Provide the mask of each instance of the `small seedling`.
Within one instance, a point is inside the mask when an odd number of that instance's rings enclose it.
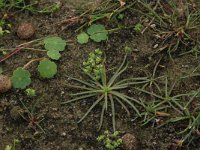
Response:
[[[108,36],[108,32],[105,28],[104,25],[98,24],[94,24],[92,25],[88,28],[87,32],[90,36],[90,38],[96,42],[99,42],[107,40]]]
[[[29,88],[25,90],[27,96],[32,97],[36,96],[36,93],[34,89]]]
[[[16,150],[16,145],[20,143],[21,142],[17,139],[14,139],[13,141],[13,145],[12,146],[8,145],[7,144],[5,150]]]
[[[101,74],[103,67],[103,53],[100,49],[96,49],[95,51],[90,53],[89,56],[89,58],[85,61],[83,63],[83,70],[86,74],[90,74],[94,79],[99,80],[101,76]]]
[[[84,44],[87,43],[89,38],[96,42],[99,42],[104,41],[108,39],[108,30],[106,30],[104,25],[98,24],[94,24],[92,25],[87,29],[87,33],[83,32],[78,35],[77,38],[77,39],[80,44]]]
[[[80,33],[77,37],[78,43],[83,44],[88,43],[89,39],[89,37],[87,33],[84,32]]]
[[[122,144],[122,140],[119,136],[119,132],[117,131],[113,132],[115,133],[110,133],[109,131],[105,131],[103,135],[102,133],[102,135],[98,136],[97,141],[99,142],[103,142],[103,143],[106,148],[106,149],[111,150],[115,150],[115,149],[120,147]]]
[[[125,46],[124,51],[125,49],[125,53],[131,54],[133,50],[132,49],[131,47],[127,46]]]
[[[123,19],[125,15],[122,13],[121,13],[116,17],[121,20]]]
[[[138,33],[141,33],[144,27],[143,26],[141,23],[137,23],[134,28],[134,31]]]
[[[44,57],[42,58],[38,58],[31,60],[26,64],[22,67],[17,68],[13,73],[12,79],[13,87],[15,88],[24,89],[29,85],[31,84],[31,75],[27,69],[33,62],[39,62],[37,69],[39,72],[41,77],[46,78],[53,78],[57,72],[57,65],[52,61]],[[33,41],[38,45],[44,44],[44,46],[46,50],[40,50],[38,51],[45,52],[46,52],[50,59],[57,60],[61,57],[61,56],[60,52],[64,51],[67,44],[65,40],[64,40],[59,37],[48,37],[46,38]],[[35,50],[36,49],[32,48],[21,47],[16,49],[15,50],[3,58],[2,58],[0,62],[1,62],[12,56],[14,54],[23,49],[31,50]],[[30,41],[29,44],[31,43]]]
[[[6,34],[10,33],[11,24],[7,23],[4,19],[1,19],[0,22],[0,36],[2,36]]]
[[[44,134],[45,132],[41,125],[40,124],[44,119],[43,114],[37,114],[36,111],[36,107],[39,101],[38,99],[30,108],[27,107],[24,102],[20,100],[20,101],[23,106],[25,110],[25,113],[21,114],[20,114],[22,118],[28,122],[29,123],[28,126],[29,127],[36,131],[37,131],[37,128],[39,128]]]
[[[141,115],[139,111],[136,107],[136,105],[142,105],[140,101],[127,95],[122,93],[121,91],[122,89],[126,89],[132,85],[134,85],[144,83],[143,78],[129,78],[122,80],[118,81],[119,78],[122,73],[127,69],[128,65],[126,62],[127,55],[126,55],[121,65],[110,79],[107,78],[105,66],[104,65],[101,74],[100,73],[101,80],[99,81],[95,79],[89,74],[86,74],[90,77],[90,81],[85,81],[78,79],[70,77],[69,78],[81,84],[82,85],[69,85],[69,87],[84,90],[74,94],[71,94],[71,96],[76,97],[71,100],[62,103],[65,104],[87,99],[92,100],[96,99],[93,103],[92,105],[85,114],[78,122],[79,123],[85,119],[92,110],[93,108],[99,104],[103,105],[102,106],[102,109],[99,128],[100,129],[103,123],[103,120],[105,112],[107,111],[109,106],[111,107],[112,114],[113,130],[116,131],[115,122],[115,107],[116,103],[119,103],[126,111],[129,116],[131,114],[126,106],[126,104],[130,106],[137,114],[138,116],[142,116]]]

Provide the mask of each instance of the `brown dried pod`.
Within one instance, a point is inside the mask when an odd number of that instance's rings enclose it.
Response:
[[[34,35],[35,31],[35,30],[32,24],[30,23],[24,23],[20,24],[17,30],[17,34],[20,39],[28,39],[32,37]]]
[[[122,138],[123,143],[125,150],[137,150],[138,148],[138,143],[137,139],[134,134],[126,133],[128,134],[125,134]]]
[[[0,93],[4,93],[10,90],[12,85],[11,83],[11,79],[7,76],[3,75],[0,75]]]

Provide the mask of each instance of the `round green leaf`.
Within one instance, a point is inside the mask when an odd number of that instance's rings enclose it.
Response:
[[[38,66],[38,70],[41,76],[41,77],[46,78],[50,78],[54,77],[54,76],[57,72],[57,65],[53,62],[49,60],[44,60],[40,61],[40,62]]]
[[[104,25],[98,24],[94,24],[88,28],[87,32],[90,36],[90,38],[96,42],[100,42],[106,40],[107,40],[108,36],[108,32],[105,28]]]
[[[12,84],[14,88],[25,89],[29,84],[30,86],[31,80],[30,76],[31,78],[31,76],[29,72],[29,71],[26,70],[20,67],[21,68],[18,68],[14,71],[12,76],[11,78]]]
[[[47,54],[51,59],[55,60],[59,60],[60,56],[61,58],[61,53],[60,55],[59,51],[51,50],[47,52]]]
[[[83,33],[80,33],[77,37],[78,43],[83,44],[88,43],[89,38],[88,33],[87,35],[84,31]]]
[[[67,45],[65,40],[63,40],[59,37],[48,37],[44,39],[45,49],[51,51],[49,50],[59,51],[63,51],[65,49],[66,45]]]

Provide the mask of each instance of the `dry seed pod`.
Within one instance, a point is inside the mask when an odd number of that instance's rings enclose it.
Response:
[[[0,93],[4,93],[10,90],[12,85],[11,83],[11,79],[7,76],[3,75],[0,75]]]
[[[35,31],[35,30],[32,24],[30,23],[24,23],[20,24],[17,30],[17,34],[20,39],[28,39],[32,37],[34,35]]]
[[[128,134],[125,134],[122,138],[123,143],[125,150],[137,150],[138,149],[137,146],[138,148],[138,143],[137,139],[134,134],[126,133]]]

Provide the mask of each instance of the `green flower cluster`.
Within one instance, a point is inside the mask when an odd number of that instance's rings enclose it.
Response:
[[[90,53],[88,58],[87,60],[83,62],[83,71],[87,74],[91,75],[95,80],[99,80],[101,78],[101,74],[103,67],[103,53],[100,49],[96,49],[95,51]]]
[[[98,136],[97,140],[100,142],[103,142],[105,146],[108,150],[114,150],[118,147],[122,145],[122,140],[123,139],[119,138],[119,132],[117,131],[116,130],[113,134],[108,131],[105,131],[103,135]]]
[[[32,97],[36,96],[36,92],[35,89],[34,89],[29,88],[25,90],[27,96]]]

